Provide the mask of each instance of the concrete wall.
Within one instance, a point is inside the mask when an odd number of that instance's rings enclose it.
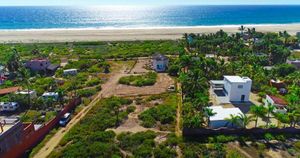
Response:
[[[15,158],[22,157],[23,154],[28,150],[29,150],[39,143],[58,123],[60,119],[64,114],[68,112],[72,109],[75,108],[76,105],[80,104],[81,100],[80,98],[76,98],[69,102],[69,104],[65,106],[65,108],[53,119],[48,122],[42,127],[40,128],[36,131],[32,132],[33,123],[30,123],[32,124],[28,126],[28,129],[24,129],[24,133],[26,133],[28,134],[24,136],[21,142],[18,144],[14,146],[8,151],[5,153],[0,155],[0,158]]]
[[[19,120],[15,125],[8,130],[1,134],[0,139],[0,155],[4,154],[6,152],[12,148],[16,145],[22,140],[23,136],[23,126],[21,122]]]

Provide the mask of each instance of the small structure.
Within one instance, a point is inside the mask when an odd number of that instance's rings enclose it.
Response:
[[[275,106],[276,110],[275,108],[274,112],[279,113],[286,113],[287,111],[286,106],[287,108],[287,103],[284,99],[274,96],[270,95],[266,95],[265,103],[265,107],[266,106],[270,105]]]
[[[286,86],[284,82],[285,81],[277,80],[272,79],[271,81],[270,79],[270,85],[273,87],[277,88],[279,90],[281,88],[285,88]]]
[[[161,54],[155,54],[157,55],[153,55],[153,69],[157,72],[165,72],[167,70],[169,62],[169,59],[165,56]]]
[[[0,89],[0,96],[6,95],[7,94],[14,93],[22,89],[20,88],[22,87],[12,87],[8,88]]]
[[[235,125],[229,122],[228,120],[233,114],[233,116],[237,116],[244,113],[238,108],[224,108],[221,106],[212,106],[207,108],[212,109],[213,113],[215,113],[215,115],[211,117],[210,118],[210,122],[209,127],[215,129],[225,127],[233,128],[231,127],[237,127],[237,125]]]
[[[60,66],[61,65],[51,64],[46,68],[47,74],[51,75],[55,75],[54,74],[56,71]]]
[[[15,111],[19,108],[19,104],[15,102],[0,102],[0,112],[11,112]]]
[[[15,93],[21,95],[27,95],[25,96],[30,95],[30,97],[31,99],[36,98],[37,98],[37,94],[36,91],[32,90],[27,91],[29,90],[22,90],[24,91],[19,91]]]
[[[287,59],[287,63],[293,65],[298,69],[300,69],[300,59],[297,59],[293,60],[289,59],[288,61]]]
[[[54,101],[57,101],[59,96],[57,92],[45,92],[42,96],[42,98],[46,100],[51,99]]]
[[[23,133],[24,128],[22,123],[16,118],[4,118],[0,120],[0,155],[2,155],[16,145],[19,144],[24,136],[24,131]]]
[[[248,102],[249,100],[250,93],[251,91],[252,81],[251,79],[247,77],[233,76],[224,76],[224,79],[222,80],[212,80],[210,81],[212,89],[217,96],[218,97],[223,97],[224,99],[225,100],[231,102]]]
[[[77,75],[78,71],[77,73],[77,69],[66,69],[68,70],[64,70],[63,73],[65,76],[72,75],[72,76]]]

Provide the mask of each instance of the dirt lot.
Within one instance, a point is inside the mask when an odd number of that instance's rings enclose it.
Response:
[[[159,73],[157,82],[152,86],[137,87],[133,86],[123,85],[119,84],[118,82],[121,77],[127,76],[135,74],[142,74],[147,72],[150,70],[145,69],[145,66],[150,64],[148,63],[150,63],[149,59],[141,59],[137,61],[137,62],[130,72],[126,71],[121,72],[115,79],[110,81],[111,83],[109,88],[109,92],[103,97],[108,97],[113,95],[122,97],[137,96],[160,94],[167,91],[167,88],[174,83],[173,79],[165,73]]]
[[[140,105],[135,105],[137,104],[133,103],[134,104],[132,105],[136,107],[136,110],[128,115],[128,119],[119,126],[118,128],[114,129],[106,129],[108,130],[112,130],[116,133],[119,134],[123,132],[130,132],[135,133],[150,130],[163,134],[169,133],[170,132],[162,131],[161,131],[155,128],[145,128],[140,125],[141,120],[140,122],[138,118],[138,117],[141,113],[150,108],[155,106],[156,101],[151,101],[150,103],[144,103]],[[158,103],[159,101],[159,100],[157,101]]]

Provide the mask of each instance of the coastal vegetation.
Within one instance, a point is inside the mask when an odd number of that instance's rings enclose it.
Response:
[[[121,106],[127,106],[131,104],[131,100],[115,97],[110,98],[99,101],[93,108],[78,125],[71,129],[63,139],[60,143],[60,148],[56,148],[58,149],[49,156],[52,157],[91,157],[100,156],[113,157],[115,156],[120,157],[121,153],[117,146],[114,142],[115,133],[111,131],[104,131],[108,128],[116,126],[126,118],[128,114],[126,110],[120,110]],[[91,152],[82,152],[84,151],[93,151]]]
[[[167,129],[171,131],[174,131],[177,102],[177,98],[176,93],[165,93],[167,94],[153,95],[146,99],[146,101],[160,100],[161,102],[162,103],[158,103],[155,107],[152,107],[146,110],[139,115],[139,119],[143,122],[141,124],[143,127],[150,128],[158,126],[161,130]]]
[[[141,75],[133,75],[122,77],[120,78],[119,83],[122,84],[128,85],[141,87],[144,86],[150,86],[155,84],[157,79],[157,73],[153,72],[148,72],[148,73]]]

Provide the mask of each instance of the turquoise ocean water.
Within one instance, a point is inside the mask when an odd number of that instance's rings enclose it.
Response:
[[[99,6],[97,7],[0,7],[0,29],[61,29],[72,28],[76,29],[89,28],[134,28],[157,27],[179,27],[202,26],[229,25],[252,24],[264,25],[267,24],[283,24],[300,23],[300,6],[155,6]]]

